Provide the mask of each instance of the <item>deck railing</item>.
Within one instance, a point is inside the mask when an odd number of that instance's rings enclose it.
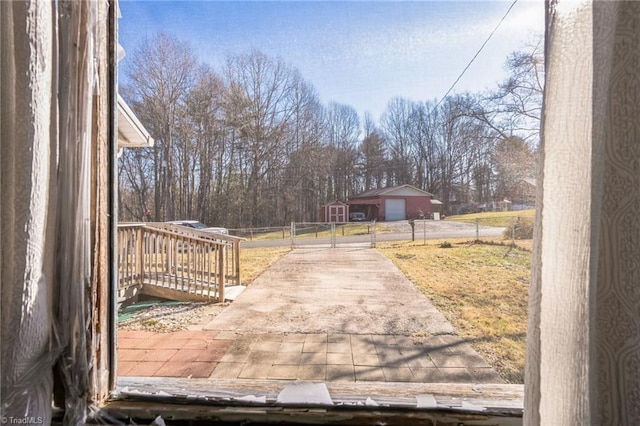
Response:
[[[211,233],[163,223],[146,223],[142,224],[118,224],[118,282],[120,296],[127,294],[129,289],[134,288],[139,291],[157,296],[171,298],[178,294],[185,299],[216,299],[224,302],[225,285],[240,285],[240,242],[243,238]]]

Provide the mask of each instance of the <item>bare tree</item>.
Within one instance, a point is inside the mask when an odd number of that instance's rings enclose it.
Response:
[[[521,181],[527,179],[534,179],[536,175],[536,154],[531,150],[526,141],[518,137],[513,137],[500,140],[493,153],[493,158],[495,170],[497,177],[496,197],[514,200],[516,193],[516,188]]]
[[[153,195],[153,177],[154,167],[152,150],[148,148],[140,148],[138,149],[123,149],[118,160],[118,198],[119,218],[124,221],[139,221],[148,220],[152,211],[154,198]]]
[[[179,182],[176,178],[176,148],[177,130],[184,99],[193,85],[197,65],[195,57],[188,45],[172,36],[162,33],[146,41],[135,51],[129,64],[125,69],[126,82],[123,86],[123,92],[133,108],[154,136],[155,140],[153,163],[154,167],[154,206],[153,213],[155,220],[175,219],[176,196]]]
[[[226,210],[221,203],[224,185],[230,167],[229,162],[229,147],[223,114],[222,105],[225,88],[223,81],[215,72],[207,67],[201,67],[195,85],[185,100],[185,112],[191,144],[191,150],[185,153],[191,157],[191,176],[187,179],[183,179],[184,185],[190,185],[191,189],[188,195],[191,199],[192,213],[184,213],[184,217],[193,217],[210,224],[220,224],[226,222]]]
[[[246,189],[242,195],[248,208],[243,211],[242,219],[247,223],[253,225],[265,223],[274,204],[269,202],[277,198],[279,176],[284,168],[286,155],[290,148],[287,144],[291,142],[290,134],[294,112],[295,72],[280,60],[274,60],[259,52],[228,58],[225,70],[228,86],[225,103],[228,122],[233,125],[240,164],[240,172]]]
[[[362,143],[361,147],[362,165],[364,182],[362,190],[365,191],[372,189],[377,189],[381,188],[386,184],[387,164],[385,144],[383,137],[378,132],[374,132],[365,137]]]
[[[381,127],[384,133],[384,137],[387,144],[387,150],[389,157],[388,183],[394,185],[413,183],[415,178],[416,166],[415,162],[416,154],[416,141],[413,137],[413,127],[416,123],[412,116],[414,106],[413,102],[403,98],[394,98],[389,102],[381,119]]]
[[[360,125],[358,115],[354,108],[345,104],[330,103],[326,113],[326,138],[332,166],[331,175],[331,183],[334,199],[345,200],[357,190],[353,184],[358,174],[356,168],[358,156],[357,148],[360,134]]]
[[[524,50],[511,53],[506,60],[505,68],[509,73],[509,77],[498,86],[497,90],[491,92],[478,102],[470,111],[472,115],[491,127],[504,139],[514,136],[520,137],[529,143],[531,147],[535,147],[539,139],[539,134],[545,74],[543,43],[543,37],[539,36],[536,41],[526,46]]]
[[[396,97],[389,102],[378,127],[369,113],[364,116],[362,139],[359,116],[351,106],[331,102],[325,109],[312,85],[282,60],[271,58],[260,52],[230,56],[220,73],[197,63],[189,46],[168,35],[160,34],[137,49],[125,71],[126,79],[122,91],[157,142],[152,149],[125,152],[120,161],[121,217],[133,220],[148,219],[147,212],[152,212],[154,219],[193,218],[214,225],[233,227],[280,225],[292,220],[317,220],[320,206],[327,201],[344,200],[355,193],[388,185],[411,184],[434,194],[449,208],[455,202],[478,201],[483,202],[509,195],[510,185],[528,173],[535,150],[527,146],[526,138],[533,135],[525,124],[539,121],[539,105],[542,92],[542,68],[537,51],[511,54],[507,63],[512,75],[490,96],[465,94],[448,97],[440,102],[416,102]]]
[[[412,130],[416,141],[417,157],[417,170],[416,183],[422,189],[435,194],[440,191],[442,184],[442,166],[440,159],[439,139],[437,137],[438,119],[439,117],[435,102],[426,102],[415,105],[412,112],[412,119],[414,123]]]
[[[434,119],[433,137],[435,138],[434,145],[437,152],[436,158],[439,165],[439,174],[438,193],[444,203],[445,211],[449,212],[453,202],[469,202],[474,200],[474,173],[488,161],[487,153],[491,151],[491,144],[495,138],[487,131],[487,127],[468,115],[468,110],[474,101],[471,95],[456,95],[447,98],[433,111],[436,115]]]
[[[318,221],[318,207],[326,201],[326,190],[323,178],[328,175],[330,164],[325,153],[325,146],[323,141],[326,129],[324,119],[324,111],[317,94],[312,85],[296,73],[293,94],[293,108],[292,125],[290,149],[287,156],[287,163],[281,184],[283,206],[278,210],[283,212],[283,222],[296,221]]]

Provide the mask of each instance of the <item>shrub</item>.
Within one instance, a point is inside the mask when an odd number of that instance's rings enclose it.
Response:
[[[440,248],[452,248],[452,244],[449,242],[445,241],[440,244]]]
[[[519,217],[504,231],[503,236],[506,239],[525,240],[533,238],[534,224],[533,218],[528,218]]]

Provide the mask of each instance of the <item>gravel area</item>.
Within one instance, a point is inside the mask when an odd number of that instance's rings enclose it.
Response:
[[[183,330],[201,330],[203,326],[215,318],[229,303],[196,302],[190,303],[172,303],[142,302],[137,305],[133,305],[123,309],[119,313],[119,320],[118,325],[120,330],[132,330],[158,332],[171,332]]]

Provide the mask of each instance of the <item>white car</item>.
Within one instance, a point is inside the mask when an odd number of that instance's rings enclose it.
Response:
[[[228,229],[223,227],[208,227],[200,222],[193,220],[183,220],[179,221],[170,221],[166,223],[177,225],[180,225],[203,231],[208,232],[223,234],[228,234]]]

